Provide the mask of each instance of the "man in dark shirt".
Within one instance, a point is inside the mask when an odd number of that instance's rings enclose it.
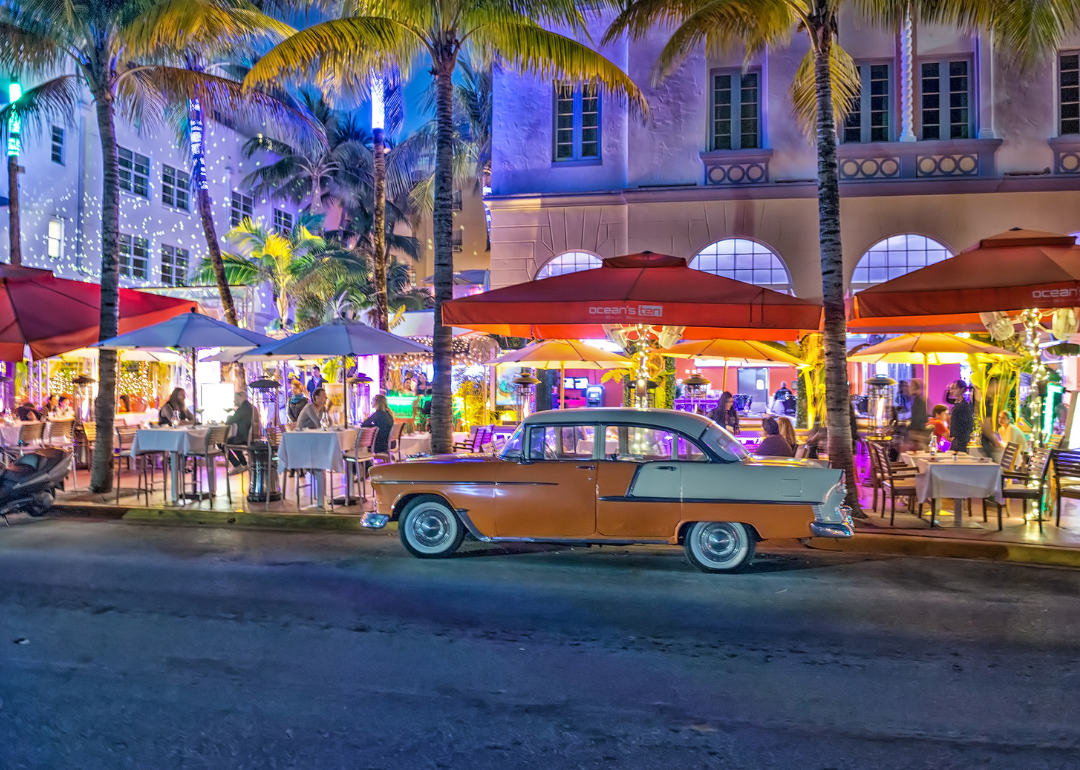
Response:
[[[965,399],[967,387],[963,381],[959,380],[951,385],[948,399],[953,405],[950,416],[951,443],[950,451],[967,453],[975,423],[973,405]]]
[[[229,429],[226,440],[226,451],[229,461],[233,467],[229,472],[231,476],[242,473],[248,469],[244,458],[239,452],[227,448],[230,446],[247,447],[250,442],[255,411],[245,392],[236,392],[235,397],[236,409],[226,422]]]

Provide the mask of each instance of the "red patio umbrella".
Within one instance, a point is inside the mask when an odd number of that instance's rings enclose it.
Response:
[[[820,329],[821,305],[761,287],[691,269],[683,258],[645,252],[605,259],[601,267],[524,283],[450,301],[443,306],[443,323],[489,333],[530,338],[603,338],[603,325],[636,323],[685,327],[683,339],[732,338],[766,340],[795,339],[803,331]]]
[[[19,361],[24,357],[24,346],[29,345],[34,358],[44,358],[88,346],[99,340],[101,286],[96,284],[57,278],[50,271],[4,264],[0,266],[0,360]],[[198,304],[190,301],[128,289],[120,289],[120,333],[132,331],[187,311]]]
[[[911,272],[859,292],[854,299],[850,330],[884,331],[985,330],[977,314],[987,312],[1080,307],[1080,249],[1072,236],[1016,228],[989,238],[952,258]]]

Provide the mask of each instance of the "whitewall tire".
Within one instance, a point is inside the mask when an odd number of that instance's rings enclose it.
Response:
[[[696,522],[689,527],[684,538],[684,549],[688,561],[699,570],[712,573],[726,573],[737,572],[748,567],[752,560],[756,549],[756,542],[753,533],[744,524],[729,522]]]
[[[427,559],[444,558],[455,552],[460,545],[465,535],[465,528],[445,500],[435,496],[428,495],[416,498],[407,504],[399,517],[399,534],[404,547],[416,557]]]

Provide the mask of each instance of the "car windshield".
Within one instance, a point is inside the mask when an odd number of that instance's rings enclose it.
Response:
[[[498,454],[501,459],[507,459],[516,461],[521,459],[523,428],[520,424]]]
[[[736,437],[725,429],[714,423],[707,428],[700,439],[706,446],[719,454],[722,459],[730,462],[743,460],[749,457],[749,453]]]

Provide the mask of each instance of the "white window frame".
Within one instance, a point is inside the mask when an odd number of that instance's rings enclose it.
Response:
[[[64,232],[65,228],[63,219],[56,217],[52,217],[48,220],[46,237],[47,245],[47,255],[54,260],[58,260],[63,257],[64,249]]]
[[[118,147],[118,161],[119,167],[120,189],[136,196],[148,199],[150,187],[149,182],[151,163],[150,158],[126,148]]]
[[[783,258],[768,245],[754,239],[741,237],[722,238],[700,250],[688,263],[689,267],[708,273],[790,294],[794,294],[790,273]]]
[[[464,227],[454,228],[452,232],[452,244],[453,252],[457,252],[459,253],[463,251],[463,233]]]
[[[744,71],[737,69],[715,69],[710,75],[710,100],[712,105],[710,127],[710,150],[721,151],[747,149],[756,150],[761,149],[763,140],[762,127],[762,114],[763,81],[761,68],[752,68]],[[745,103],[746,92],[752,87],[756,93],[753,118],[755,127],[753,143],[745,143],[746,132],[742,131],[744,118],[742,114]],[[728,105],[717,104],[718,78],[728,78],[730,101]],[[723,119],[718,116],[718,111],[725,106],[729,107],[727,141],[725,146],[724,137],[718,130],[718,123]],[[751,86],[746,82],[752,77],[756,84]]]
[[[597,255],[583,251],[569,251],[556,256],[544,263],[537,272],[535,280],[562,275],[598,268],[602,266],[602,259]]]
[[[857,111],[853,111],[838,129],[839,138],[842,143],[875,143],[896,141],[896,120],[897,112],[895,79],[896,65],[894,59],[865,61],[857,63],[861,85],[858,99],[859,107]],[[885,137],[873,137],[872,117],[874,110],[871,109],[875,96],[867,85],[871,83],[872,67],[887,65],[887,77],[883,80],[887,84],[888,92],[885,96],[887,107],[887,125]],[[860,139],[848,139],[848,132],[854,129],[849,125],[852,115],[858,115],[860,120],[859,127]]]
[[[967,54],[959,54],[942,57],[923,57],[918,60],[915,75],[919,140],[924,141],[932,141],[958,139],[970,139],[976,137],[975,80],[974,58]],[[952,108],[951,101],[953,93],[952,84],[951,64],[964,63],[967,68],[966,106],[961,109],[967,109],[966,136],[953,136]],[[937,78],[939,90],[938,124],[939,136],[935,138],[925,136],[926,123],[924,119],[927,109],[924,105],[926,79],[923,74],[923,66],[927,64],[937,64],[940,70]]]
[[[1058,53],[1055,71],[1056,75],[1055,92],[1055,99],[1057,110],[1057,128],[1059,136],[1075,136],[1080,135],[1080,50],[1065,50]],[[1077,68],[1065,70],[1063,61],[1067,57],[1077,57]],[[1066,102],[1064,98],[1066,88],[1077,91],[1068,95],[1074,98]],[[1064,85],[1066,78],[1075,82],[1068,85]],[[1065,125],[1066,121],[1070,123],[1068,132]],[[1071,113],[1066,118],[1066,112]]]
[[[149,255],[150,243],[148,239],[138,236],[121,233],[119,237],[120,248],[119,271],[121,276],[134,280],[146,281],[149,277]],[[136,252],[141,250],[141,256]]]
[[[935,238],[918,233],[897,233],[877,241],[869,247],[859,259],[851,276],[850,285],[851,291],[856,292],[885,281],[893,279],[932,264],[951,259],[955,254],[948,246]],[[871,278],[871,271],[880,271],[877,277]],[[914,249],[911,238],[916,240]],[[912,254],[921,255],[913,259]]]
[[[188,172],[162,164],[162,203],[172,208],[186,212],[190,212],[191,188],[191,178]]]
[[[162,243],[161,248],[161,272],[163,285],[178,287],[186,286],[188,271],[190,267],[190,252],[186,249]]]
[[[51,161],[60,165],[66,165],[64,152],[65,148],[65,136],[64,127],[53,125],[51,127]]]
[[[254,199],[240,192],[234,190],[231,194],[230,203],[230,226],[233,228],[239,227],[242,223],[244,219],[254,219]]]
[[[552,158],[554,164],[598,164],[602,162],[602,105],[601,92],[597,83],[564,81],[556,81],[553,90],[553,113]],[[571,125],[559,127],[561,114],[570,116]],[[594,99],[596,109],[583,113],[584,106]],[[570,147],[570,154],[559,155],[562,147]],[[572,111],[559,113],[568,103]],[[586,117],[596,125],[584,125]],[[590,140],[589,131],[595,131],[595,139]],[[584,154],[591,149],[592,154]],[[587,94],[595,94],[594,98]]]

